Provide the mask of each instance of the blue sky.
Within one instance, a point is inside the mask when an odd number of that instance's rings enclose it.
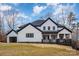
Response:
[[[52,15],[51,16],[51,18],[55,18],[52,20],[56,20],[56,19],[60,21],[61,21],[62,17],[62,12],[61,11],[63,8],[63,15],[65,18],[66,19],[68,14],[70,13],[68,12],[73,12],[74,13],[76,18],[77,18],[77,21],[79,21],[79,4],[77,3],[3,3],[5,4],[0,4],[0,9],[1,15],[5,15],[5,12],[6,14],[9,10],[11,12],[9,13],[16,12],[17,12],[17,18],[16,16],[17,22],[18,23],[20,23],[25,24],[29,22],[35,21],[36,20],[41,19],[42,16],[43,19],[47,17],[48,14]]]
[[[8,7],[14,8],[14,9],[19,11],[19,12],[24,14],[24,16],[27,16],[32,18],[32,20],[37,19],[43,16],[44,16],[49,13],[59,13],[59,11],[57,9],[61,10],[59,9],[63,8],[64,9],[65,7],[68,8],[69,8],[69,7],[73,9],[74,10],[71,10],[73,13],[77,14],[78,17],[79,13],[79,7],[78,9],[79,5],[79,4],[73,3],[68,4],[70,3],[62,3],[64,4],[60,3],[16,3],[12,4],[14,3],[6,4],[5,3],[1,5],[8,5]],[[66,11],[70,10],[69,9],[68,9],[66,10],[64,11]]]
[[[70,3],[62,3],[64,4],[60,3],[54,3],[56,4],[50,3],[51,4],[47,3],[19,3],[21,4],[17,3],[18,4],[14,3],[16,4],[7,4],[13,8],[17,9],[18,11],[19,9],[19,12],[23,13],[23,14],[32,18],[32,20],[34,20],[46,15],[46,14],[51,13],[58,13],[60,12],[56,9],[59,9],[64,8],[62,9],[66,8],[70,8],[69,7],[72,9],[74,9],[69,11],[71,11],[77,15],[75,16],[79,16],[79,7],[78,9],[79,5],[79,4],[73,3],[68,4]],[[70,9],[66,9],[68,10],[64,10],[67,11]],[[77,18],[78,18],[79,17],[77,17]]]

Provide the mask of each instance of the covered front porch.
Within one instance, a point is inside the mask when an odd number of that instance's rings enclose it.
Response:
[[[60,32],[60,34],[56,32],[43,32],[42,35],[43,37],[42,42],[45,43],[55,43],[60,44],[71,45],[71,35],[69,34],[61,34]]]
[[[56,43],[57,36],[57,32],[43,32],[42,35],[43,33],[42,37],[43,36],[42,42],[47,43]]]

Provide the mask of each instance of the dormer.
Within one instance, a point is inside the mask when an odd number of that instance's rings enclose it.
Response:
[[[44,31],[57,31],[57,23],[54,22],[51,18],[47,18],[41,25],[39,28]]]

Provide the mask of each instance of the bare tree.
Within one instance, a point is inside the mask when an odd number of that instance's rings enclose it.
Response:
[[[62,15],[63,24],[65,27],[65,20],[64,15],[65,17],[64,13],[64,9],[62,7],[61,11]]]
[[[4,16],[2,14],[4,13],[0,12],[0,41],[4,41],[5,30],[4,27]]]
[[[69,27],[70,26],[72,26],[72,22],[76,20],[75,15],[73,12],[70,12],[68,16]]]
[[[12,30],[13,29],[14,31],[16,24],[15,26],[16,21],[16,17],[18,13],[17,11],[15,12],[13,12],[13,13],[9,15],[8,13],[8,15],[6,21],[7,19],[7,23],[10,29]],[[9,12],[9,11],[8,10],[8,12]]]
[[[0,19],[0,41],[2,41],[2,25],[1,16]]]

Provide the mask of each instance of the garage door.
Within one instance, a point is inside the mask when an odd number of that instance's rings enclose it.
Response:
[[[17,37],[9,37],[9,41],[14,43],[17,42]]]

